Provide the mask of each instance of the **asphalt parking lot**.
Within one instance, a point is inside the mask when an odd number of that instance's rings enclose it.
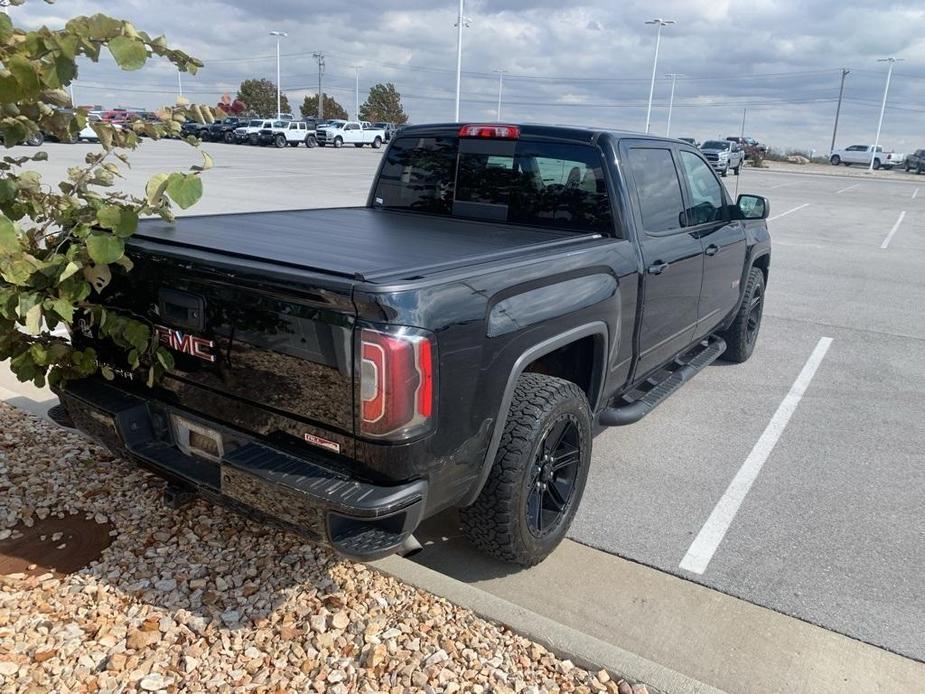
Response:
[[[925,607],[921,600],[925,583],[920,567],[925,565],[925,425],[925,324],[921,309],[925,298],[925,206],[914,183],[793,175],[745,170],[738,187],[771,198],[772,267],[760,342],[752,359],[743,366],[720,365],[706,370],[639,425],[604,433],[596,440],[595,457],[586,495],[571,535],[574,539],[920,660],[925,660]],[[774,431],[773,446],[703,572],[695,574],[684,562],[689,549],[746,460],[754,460],[754,449],[823,337],[832,341],[785,427]]]
[[[863,179],[745,169],[740,179],[724,179],[732,191],[761,193],[771,200],[772,265],[761,337],[753,358],[742,366],[719,365],[707,369],[636,426],[607,431],[595,441],[594,462],[582,505],[570,536],[575,541],[684,578],[912,658],[925,661],[925,577],[920,568],[925,565],[925,359],[925,193],[916,182],[885,172]],[[368,149],[269,149],[209,143],[216,165],[207,175],[205,197],[191,214],[363,204],[381,152]],[[180,142],[147,143],[135,155],[123,187],[140,194],[150,174],[179,169],[177,162],[198,163],[198,154]],[[465,566],[474,560],[441,519],[442,528],[415,561],[465,577]],[[41,170],[60,175],[93,146],[47,145],[52,161]]]

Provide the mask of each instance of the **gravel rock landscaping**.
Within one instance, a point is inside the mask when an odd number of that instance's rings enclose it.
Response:
[[[49,570],[36,560],[19,571],[0,576],[0,692],[235,691],[276,692],[536,692],[543,691],[644,693],[604,672],[590,674],[505,628],[362,565],[344,561],[290,533],[263,526],[203,501],[174,512],[161,504],[162,481],[117,458],[81,436],[0,403],[0,550],[46,520],[76,518],[102,525],[112,542],[89,566],[69,574]],[[45,537],[51,551],[65,551],[63,533]]]

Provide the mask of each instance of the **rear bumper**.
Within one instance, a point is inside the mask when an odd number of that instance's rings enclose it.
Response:
[[[145,400],[106,383],[89,379],[68,383],[60,396],[77,428],[113,450],[174,483],[191,489],[206,499],[283,526],[329,546],[348,558],[367,562],[397,552],[419,524],[426,504],[427,482],[420,480],[392,486],[371,484],[353,479],[332,467],[322,458],[298,457],[191,414],[154,401]],[[174,413],[220,433],[226,449],[216,461],[185,454],[176,444],[170,419]]]

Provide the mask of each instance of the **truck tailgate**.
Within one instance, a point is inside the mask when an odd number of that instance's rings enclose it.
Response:
[[[337,208],[185,217],[172,224],[157,219],[141,222],[137,238],[183,247],[206,250],[219,249],[221,253],[308,270],[314,270],[372,282],[389,279],[403,279],[442,269],[498,259],[554,245],[578,242],[591,236],[561,231],[364,208]]]
[[[240,270],[219,267],[178,255],[160,253],[155,244],[146,244],[144,250],[130,245],[129,252],[136,266],[129,275],[116,275],[106,294],[106,306],[146,319],[157,328],[159,340],[174,355],[175,367],[153,395],[173,405],[260,436],[293,438],[345,453],[352,453],[354,422],[352,340],[355,317],[350,283],[327,281],[324,276],[302,276],[300,285],[288,287],[249,277],[239,260]],[[106,341],[94,339],[102,363],[113,366],[120,380],[150,396],[142,375],[129,374],[123,354]],[[92,336],[78,332],[75,342]]]

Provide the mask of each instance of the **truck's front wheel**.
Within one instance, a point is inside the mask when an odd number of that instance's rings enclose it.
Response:
[[[339,136],[334,138],[333,144],[335,148],[339,148],[343,146],[343,139]]]
[[[536,565],[550,554],[565,536],[582,497],[591,457],[591,414],[584,392],[574,383],[545,375],[526,373],[519,378],[494,464],[479,496],[472,505],[460,510],[462,528],[471,542],[484,552],[503,560],[526,566]]]
[[[742,363],[750,357],[755,347],[761,323],[763,312],[765,283],[762,269],[753,266],[749,272],[743,298],[733,323],[722,335],[728,345],[722,356],[724,360],[736,363]]]

